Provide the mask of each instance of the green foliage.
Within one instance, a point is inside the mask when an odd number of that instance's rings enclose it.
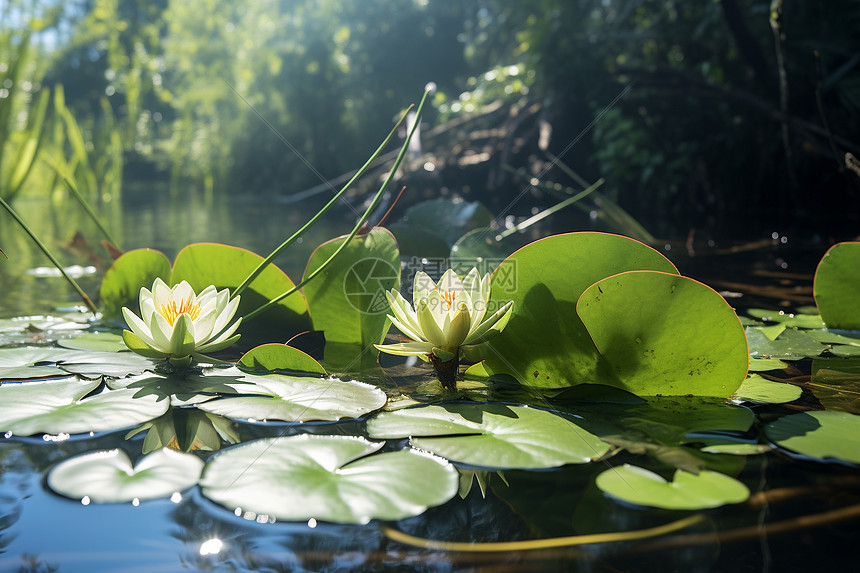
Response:
[[[749,497],[750,492],[744,484],[723,474],[702,469],[697,475],[676,469],[672,482],[668,482],[658,475],[646,469],[628,464],[603,471],[596,479],[597,487],[606,493],[624,502],[645,506],[676,510],[697,510],[717,507],[730,503],[741,503]]]
[[[597,281],[620,272],[632,270],[653,270],[672,273],[677,272],[673,264],[656,251],[638,242],[620,236],[595,233],[573,233],[546,238],[532,243],[515,252],[494,272],[490,306],[497,307],[509,300],[514,300],[514,312],[504,332],[486,345],[480,356],[486,360],[486,369],[493,374],[509,374],[524,384],[547,388],[555,388],[600,381],[618,386],[617,379],[599,353],[586,328],[576,313],[576,304],[583,292]]]
[[[252,441],[225,452],[211,460],[204,469],[200,483],[204,496],[231,510],[236,507],[280,520],[306,521],[310,519],[334,522],[364,524],[372,519],[397,520],[423,513],[430,506],[440,505],[453,497],[458,491],[458,475],[453,466],[444,460],[409,449],[372,455],[384,445],[380,442],[373,443],[359,437],[347,436],[302,435]]]
[[[303,372],[327,375],[325,369],[315,360],[304,352],[284,344],[276,344],[272,343],[256,347],[246,353],[239,359],[237,366],[246,371],[254,373],[266,373],[278,371]]]
[[[829,411],[807,412],[785,416],[767,425],[764,430],[768,438],[784,448],[821,461],[840,460],[860,465],[860,416],[845,412]]]
[[[734,311],[720,295],[702,283],[678,275],[646,271],[635,271],[622,273],[599,281],[585,290],[576,305],[576,311],[620,387],[640,395],[663,395],[729,396],[736,390],[746,376],[748,364],[748,348],[743,329]]]
[[[814,292],[816,303],[828,328],[836,328],[860,330],[860,242],[847,242],[835,245],[829,249],[820,262],[816,270],[814,282]]]
[[[105,316],[111,318],[118,318],[122,316],[121,311],[122,307],[127,307],[139,315],[138,301],[140,288],[144,286],[150,289],[156,278],[160,278],[166,282],[170,281],[171,263],[163,253],[150,249],[138,249],[125,253],[115,261],[105,273],[100,288],[100,296]]]
[[[532,408],[499,404],[474,405],[470,404],[448,404],[444,405],[402,409],[381,413],[367,422],[368,434],[375,438],[410,437],[410,443],[417,448],[433,452],[450,460],[475,466],[502,469],[534,469],[558,467],[563,465],[588,463],[604,455],[610,446],[570,419],[545,411]]]
[[[372,228],[368,233],[357,235],[320,275],[303,287],[314,329],[323,331],[327,342],[359,345],[364,348],[383,341],[388,322],[386,315],[389,311],[385,295],[386,291],[400,288],[400,258],[397,242],[388,230],[381,228]],[[305,278],[323,264],[347,238],[338,237],[320,245],[310,256],[305,273]]]

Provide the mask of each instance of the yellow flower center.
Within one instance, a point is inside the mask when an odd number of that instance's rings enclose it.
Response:
[[[172,326],[180,315],[184,314],[188,315],[191,320],[196,320],[200,313],[201,308],[199,303],[193,297],[189,296],[188,299],[181,301],[177,304],[177,300],[172,300],[165,304],[161,305],[159,312],[168,322]]]
[[[456,297],[455,291],[451,290],[439,290],[440,295],[442,299],[446,302],[446,309],[450,309],[453,304]]]

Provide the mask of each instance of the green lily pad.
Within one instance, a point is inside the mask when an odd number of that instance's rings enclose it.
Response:
[[[854,358],[845,359],[841,358],[817,358],[813,361],[810,381],[806,384],[815,396],[827,410],[836,410],[860,415],[860,359]]]
[[[774,358],[752,358],[751,356],[749,364],[749,372],[759,372],[783,369],[788,367],[787,363],[781,360]]]
[[[310,356],[300,350],[284,344],[265,344],[254,348],[243,355],[237,365],[248,372],[261,373],[280,371],[303,372],[327,375],[325,368]]]
[[[584,291],[576,306],[577,313],[612,371],[617,382],[605,378],[600,382],[618,386],[639,395],[687,395],[728,397],[739,387],[748,371],[748,350],[745,335],[734,311],[719,294],[702,283],[673,274],[647,271],[634,271],[623,273],[598,281]]]
[[[723,505],[744,502],[749,496],[750,492],[744,484],[729,476],[708,470],[702,470],[697,475],[681,470],[675,470],[673,481],[669,482],[660,476],[646,469],[628,464],[603,471],[596,479],[596,484],[599,489],[613,497],[628,503],[644,506],[675,510],[698,510],[719,507]]]
[[[84,499],[97,503],[117,503],[166,497],[189,488],[197,483],[203,467],[203,461],[196,456],[167,449],[161,449],[143,457],[133,466],[127,454],[123,450],[116,449],[107,451],[92,452],[74,457],[59,463],[49,473],[47,479],[48,486],[59,494],[75,499]]]
[[[150,288],[156,278],[160,278],[166,282],[169,280],[171,269],[170,262],[163,253],[150,249],[139,249],[126,252],[116,260],[106,272],[100,287],[100,296],[106,317],[113,318],[122,317],[121,308],[127,306],[135,312],[139,312],[138,304],[140,288],[144,286]]]
[[[860,464],[860,416],[845,412],[827,411],[817,411],[789,415],[772,422],[765,427],[765,435],[780,446],[806,456],[825,461],[833,458],[853,463]]]
[[[439,458],[411,450],[405,450],[373,455],[383,444],[351,436],[299,435],[288,437],[257,440],[224,451],[211,459],[205,468],[200,483],[203,495],[232,511],[249,512],[282,520],[306,521],[312,519],[342,523],[367,523],[372,519],[397,520],[421,514],[429,507],[443,504],[457,494],[458,474],[452,465]]]
[[[437,235],[443,239],[449,247],[467,232],[480,227],[489,227],[494,218],[491,212],[479,202],[468,202],[443,198],[439,198],[421,202],[409,208],[402,218],[402,223],[409,227],[421,229]]]
[[[860,330],[860,269],[860,242],[846,242],[835,245],[828,250],[820,261],[815,273],[813,290],[816,303],[828,328],[837,328],[853,330]]]
[[[802,393],[802,389],[798,386],[786,383],[776,382],[768,380],[756,374],[752,374],[743,382],[734,395],[735,398],[741,400],[775,404],[791,402],[799,398]]]
[[[85,350],[111,352],[118,352],[127,350],[127,346],[120,335],[108,332],[87,332],[68,339],[61,339],[57,341],[58,345],[64,348],[79,350]]]
[[[787,326],[806,329],[819,329],[824,328],[824,323],[820,314],[788,313],[782,311],[778,311],[762,309],[748,309],[748,314],[764,321],[778,323]]]
[[[323,331],[327,342],[347,344],[359,344],[365,347],[383,342],[388,325],[387,314],[391,312],[386,297],[386,291],[398,288],[400,283],[400,257],[396,239],[387,229],[375,228],[368,233],[356,236],[320,274],[303,288],[315,330]],[[346,237],[340,237],[321,244],[312,254],[308,262],[305,277],[318,268],[340,247]]]
[[[705,453],[745,456],[750,455],[757,455],[769,452],[774,448],[767,444],[747,443],[714,443],[700,449]]]
[[[68,372],[54,365],[66,359],[73,359],[79,356],[80,352],[73,350],[50,347],[17,347],[0,349],[0,380],[27,379],[45,378],[55,376],[67,376]]]
[[[609,450],[609,445],[581,427],[573,420],[534,408],[496,404],[447,404],[403,409],[379,414],[367,422],[368,436],[375,438],[388,438],[411,437],[410,441],[414,447],[433,452],[450,460],[476,466],[500,469],[519,469],[550,468],[570,464],[587,463],[599,458]]]
[[[80,351],[75,355],[62,360],[61,367],[66,371],[86,377],[93,378],[101,376],[121,377],[140,374],[147,371],[153,371],[157,363],[153,360],[128,351],[118,352],[106,352],[94,351],[90,352]]]
[[[40,433],[52,434],[112,431],[141,423],[162,415],[168,408],[166,401],[159,403],[154,397],[134,398],[132,390],[109,390],[84,398],[101,384],[99,380],[59,380],[61,381],[30,382],[0,386],[0,432],[11,432],[18,435],[30,435]]]
[[[576,304],[583,292],[594,283],[611,275],[630,270],[653,270],[671,273],[678,273],[671,262],[654,249],[626,237],[600,233],[583,232],[558,235],[536,241],[514,252],[492,274],[491,307],[498,308],[508,300],[514,301],[514,311],[503,333],[478,349],[489,373],[512,375],[523,384],[547,388],[558,388],[583,383],[618,385],[612,371],[601,357],[586,328],[576,313]]]
[[[175,285],[185,279],[197,293],[213,284],[218,289],[229,288],[232,293],[264,259],[251,251],[232,246],[213,243],[199,243],[187,246],[179,252],[174,263],[170,284]],[[292,289],[295,285],[282,270],[270,263],[242,294],[236,317],[243,316],[272,299]],[[252,323],[257,330],[265,325],[277,328],[279,333],[297,333],[310,328],[307,305],[303,295],[297,292],[273,306]],[[239,332],[248,333],[248,328],[244,323]]]
[[[812,336],[809,331],[803,331],[792,328],[788,328],[773,340],[768,339],[765,334],[761,332],[761,327],[746,327],[745,331],[749,347],[750,357],[778,358],[786,360],[799,360],[803,358],[819,356],[826,348]]]
[[[278,420],[291,422],[320,420],[333,421],[343,418],[356,418],[383,407],[387,399],[385,393],[375,386],[355,381],[346,381],[335,378],[323,378],[301,377],[274,374],[265,376],[244,376],[241,381],[250,383],[239,390],[245,394],[257,394],[252,396],[226,397],[197,404],[199,409],[233,419]]]

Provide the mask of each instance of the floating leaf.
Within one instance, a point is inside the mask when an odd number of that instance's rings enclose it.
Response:
[[[213,243],[200,243],[187,246],[179,252],[174,263],[170,284],[175,285],[185,279],[197,293],[211,285],[219,289],[228,288],[234,291],[264,259],[251,251],[232,246]],[[295,285],[284,272],[274,265],[268,265],[241,295],[241,300],[236,316],[243,316],[272,299],[292,289]],[[298,292],[278,302],[253,323],[258,330],[263,324],[275,327],[280,332],[296,333],[310,328],[307,306],[303,295]],[[239,331],[249,332],[244,323]]]
[[[749,443],[713,443],[700,449],[705,453],[735,455],[741,456],[752,455],[757,455],[769,452],[774,448],[767,444]]]
[[[156,362],[151,359],[126,351],[122,352],[101,352],[95,351],[91,352],[79,351],[75,356],[66,358],[62,361],[61,366],[66,371],[87,377],[93,378],[101,376],[122,377],[140,374],[144,372],[155,370]]]
[[[860,330],[860,258],[860,242],[845,242],[833,246],[825,253],[816,270],[813,289],[816,303],[828,328],[836,328]]]
[[[799,360],[803,358],[817,356],[824,351],[824,347],[806,331],[802,331],[791,328],[786,329],[774,340],[769,340],[761,331],[761,327],[747,327],[745,331],[749,346],[750,357],[780,358],[787,360]]]
[[[573,420],[534,408],[496,404],[449,404],[442,406],[431,406],[403,409],[379,414],[367,422],[368,436],[375,438],[411,437],[411,442],[415,447],[433,452],[450,460],[477,466],[502,469],[515,468],[550,468],[570,464],[588,463],[600,457],[608,451],[609,445],[581,427]]]
[[[211,459],[204,469],[201,484],[203,495],[231,510],[250,512],[283,520],[305,521],[312,519],[343,523],[367,523],[372,519],[397,520],[420,514],[429,507],[439,505],[449,500],[458,492],[458,475],[453,466],[439,458],[411,450],[404,450],[368,456],[381,448],[383,444],[370,442],[362,438],[348,436],[299,435],[283,438],[273,438],[254,441],[224,451]]]
[[[687,395],[727,397],[735,391],[746,376],[748,365],[748,349],[744,332],[733,310],[720,295],[702,283],[672,274],[648,271],[624,272],[597,282],[585,290],[575,309],[618,382],[604,376],[596,381],[617,386],[639,395]]]
[[[101,384],[99,380],[62,380],[58,381],[32,382],[0,386],[0,432],[10,431],[18,435],[30,435],[40,433],[52,434],[111,431],[135,425],[160,416],[167,410],[168,405],[166,401],[159,403],[152,397],[134,399],[132,390],[109,390],[84,398]]]
[[[360,344],[364,347],[383,342],[388,322],[386,315],[391,312],[386,297],[386,291],[398,288],[400,283],[400,258],[396,239],[387,229],[375,228],[366,234],[356,236],[323,271],[303,288],[308,304],[314,328],[324,332],[327,343]],[[321,266],[344,242],[345,237],[339,237],[318,246],[308,261],[305,277]]]
[[[726,504],[744,502],[749,496],[750,492],[744,484],[726,475],[708,470],[701,470],[697,475],[681,470],[676,470],[670,483],[657,474],[646,469],[628,464],[603,471],[596,479],[596,485],[602,491],[625,502],[637,505],[676,510],[695,510],[719,507]]]
[[[778,323],[783,325],[797,328],[810,329],[820,329],[825,327],[822,316],[816,313],[812,314],[796,313],[787,313],[783,311],[778,311],[754,308],[747,311],[750,315],[765,321]]]
[[[749,372],[758,372],[775,370],[787,368],[788,364],[781,360],[774,358],[750,358],[749,367]]]
[[[254,348],[243,355],[237,365],[244,370],[257,373],[272,372],[280,370],[296,372],[303,372],[327,375],[326,371],[321,364],[310,356],[300,350],[284,344],[265,344]]]
[[[735,393],[734,398],[741,400],[768,403],[774,404],[791,402],[799,398],[802,393],[802,389],[798,386],[786,383],[776,382],[768,380],[756,374],[752,374],[745,380]]]
[[[244,376],[241,381],[251,383],[241,388],[241,392],[258,396],[227,397],[198,404],[197,408],[233,419],[278,420],[291,422],[319,420],[332,421],[344,418],[356,418],[384,406],[386,401],[385,393],[375,386],[355,381],[346,381],[335,378],[298,377],[274,374],[265,376]]]
[[[120,335],[108,332],[86,332],[69,339],[62,339],[57,341],[58,345],[65,348],[80,350],[85,350],[111,352],[126,351],[127,347]]]
[[[838,410],[860,415],[860,359],[826,358],[817,358],[813,361],[810,381],[806,384],[812,391],[815,396],[827,410]]]
[[[489,227],[494,218],[491,212],[479,202],[468,202],[443,198],[438,198],[419,203],[409,208],[403,216],[402,221],[408,227],[421,229],[441,237],[450,247],[467,232],[480,227]]]
[[[100,297],[103,305],[105,316],[113,318],[121,317],[121,308],[127,306],[135,312],[139,312],[138,303],[140,287],[150,288],[156,278],[160,278],[166,282],[170,280],[170,262],[163,253],[149,249],[139,249],[126,252],[116,260],[106,272],[100,287]]]
[[[17,347],[0,349],[0,380],[44,378],[54,376],[67,376],[68,372],[55,366],[47,366],[47,364],[55,364],[66,359],[73,359],[79,356],[80,352],[73,350],[50,347]]]
[[[765,427],[767,437],[782,447],[822,461],[832,458],[860,464],[860,416],[844,412],[826,411],[816,411],[789,415],[772,422]]]
[[[612,372],[602,360],[585,326],[576,313],[576,303],[583,292],[594,283],[611,275],[630,270],[650,270],[678,273],[671,262],[652,248],[631,239],[615,235],[585,232],[557,235],[534,242],[513,253],[492,275],[491,307],[498,308],[506,301],[514,300],[514,312],[504,332],[492,340],[481,350],[487,371],[493,374],[509,374],[524,384],[547,388],[565,387],[580,383],[609,383],[614,380]]]
[[[165,449],[158,450],[142,458],[133,466],[127,454],[123,450],[115,449],[107,451],[92,452],[71,458],[57,464],[49,473],[47,479],[48,486],[59,494],[75,499],[87,498],[94,503],[117,503],[166,497],[191,487],[197,483],[204,463],[196,456]]]

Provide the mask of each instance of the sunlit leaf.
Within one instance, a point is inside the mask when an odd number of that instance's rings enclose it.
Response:
[[[365,347],[382,342],[388,322],[386,315],[391,312],[385,294],[387,290],[400,288],[400,258],[397,243],[389,231],[382,228],[374,228],[368,233],[356,236],[320,274],[303,288],[315,330],[323,331],[327,342],[350,344],[359,344]],[[339,237],[318,246],[309,259],[305,273],[305,277],[322,265],[344,241],[346,237]]]
[[[647,271],[635,271],[622,273],[599,281],[585,290],[577,305],[577,312],[618,382],[613,384],[611,379],[599,379],[605,383],[619,386],[638,395],[665,395],[730,396],[744,380],[748,366],[748,349],[743,330],[733,310],[720,295],[702,283],[673,274]]]
[[[447,405],[407,408],[379,414],[367,422],[368,435],[374,438],[411,437],[411,442],[416,448],[431,451],[452,461],[478,466],[503,469],[512,468],[548,468],[571,464],[589,463],[608,452],[610,446],[578,425],[575,420],[533,408],[495,404],[447,404]]]
[[[326,378],[300,377],[274,374],[265,376],[244,376],[241,381],[250,383],[240,388],[240,392],[257,396],[227,397],[198,404],[197,408],[233,419],[279,420],[291,422],[319,420],[332,421],[344,418],[356,418],[385,406],[386,398],[385,393],[375,386],[355,381]]]
[[[174,263],[170,284],[177,284],[185,279],[197,293],[211,285],[219,289],[228,288],[233,291],[264,259],[253,252],[233,246],[211,243],[199,243],[187,246],[178,254]],[[269,265],[241,295],[241,301],[235,316],[243,316],[272,299],[292,289],[294,284],[286,274],[274,265]],[[281,301],[252,323],[258,329],[265,325],[276,327],[279,332],[294,333],[309,329],[310,324],[306,302],[303,295],[297,292]],[[239,331],[245,333],[250,332],[247,324],[243,324]]]
[[[774,358],[752,358],[751,356],[749,364],[749,372],[758,372],[775,370],[787,368],[788,364],[781,360]]]
[[[163,415],[168,406],[166,400],[159,403],[152,397],[134,399],[132,390],[108,390],[92,396],[84,397],[100,385],[100,380],[59,380],[61,381],[30,382],[0,386],[0,432],[10,431],[18,435],[30,435],[40,433],[52,434],[111,431],[135,425]]]
[[[83,454],[60,462],[49,473],[47,479],[48,486],[59,494],[75,499],[84,499],[97,503],[113,503],[167,497],[176,492],[180,492],[196,484],[203,467],[203,461],[196,456],[165,449],[158,450],[142,458],[133,466],[127,454],[123,450],[115,449]]]
[[[50,347],[18,347],[0,349],[0,380],[17,379],[32,379],[63,375],[68,375],[68,372],[53,365],[66,359],[73,359],[79,356],[80,352],[73,350]]]
[[[816,270],[813,289],[816,303],[828,328],[836,328],[860,330],[860,258],[860,242],[845,242],[833,246],[825,253]]]
[[[749,490],[744,484],[724,474],[703,470],[696,475],[682,470],[676,470],[672,481],[667,481],[660,476],[646,469],[628,464],[603,471],[596,479],[596,486],[606,493],[622,501],[636,505],[677,510],[695,510],[719,507],[727,504],[744,502],[749,496]]]
[[[82,376],[91,377],[105,376],[120,377],[140,374],[146,371],[155,370],[156,362],[151,359],[129,352],[121,352],[79,351],[75,356],[64,359],[61,365],[63,369]]]
[[[141,287],[150,288],[157,277],[168,282],[170,275],[170,262],[163,253],[150,249],[140,249],[127,252],[120,256],[106,272],[100,287],[100,296],[106,317],[121,318],[121,308],[125,305],[135,312],[139,312],[138,305],[139,292]]]
[[[808,333],[811,331],[788,328],[773,340],[768,339],[761,331],[761,327],[746,327],[745,332],[748,340],[750,356],[754,358],[780,358],[786,360],[799,360],[803,358],[817,356],[823,352],[825,347]]]
[[[860,464],[860,416],[845,412],[827,411],[815,411],[789,415],[778,419],[765,427],[765,432],[768,438],[784,448],[824,461],[834,459]]]
[[[61,339],[57,341],[58,345],[65,348],[80,350],[86,350],[110,352],[117,352],[127,350],[127,346],[120,335],[108,332],[87,332],[68,339]]]
[[[298,349],[282,344],[265,344],[254,348],[243,355],[237,365],[244,370],[257,373],[273,372],[280,370],[328,375],[322,365],[310,356]]]
[[[612,371],[599,354],[585,326],[575,312],[577,300],[588,287],[606,277],[629,270],[653,270],[671,273],[678,273],[670,261],[646,245],[625,237],[599,233],[569,233],[538,240],[513,253],[492,275],[491,306],[497,306],[511,299],[514,303],[513,315],[503,333],[487,343],[481,351],[487,371],[493,374],[509,374],[524,384],[547,388],[565,387],[580,383],[609,383],[615,379]]]
[[[816,313],[812,314],[796,313],[787,313],[783,311],[777,311],[753,308],[747,311],[750,315],[760,319],[766,322],[772,322],[781,324],[787,327],[791,327],[809,329],[821,329],[825,326],[821,316]]]
[[[786,383],[776,382],[768,380],[756,374],[753,374],[747,377],[735,393],[734,398],[741,400],[768,403],[782,403],[791,402],[799,398],[802,393],[802,389],[798,386]]]
[[[439,458],[411,450],[405,450],[373,455],[384,444],[370,442],[360,437],[344,436],[301,435],[283,438],[273,438],[254,441],[224,451],[210,460],[204,470],[200,484],[204,495],[231,511],[250,512],[283,520],[306,521],[312,519],[342,523],[366,523],[373,519],[396,520],[420,514],[429,507],[442,504],[456,495],[458,487],[458,473],[449,463]]]

